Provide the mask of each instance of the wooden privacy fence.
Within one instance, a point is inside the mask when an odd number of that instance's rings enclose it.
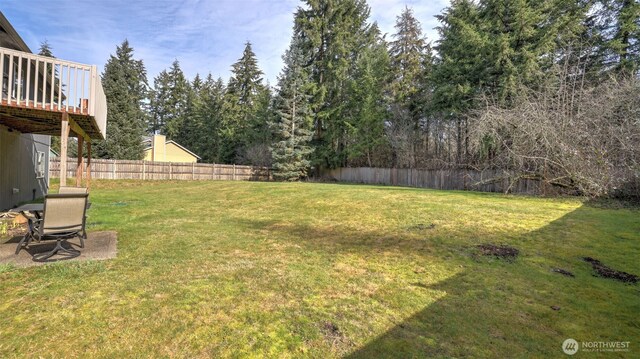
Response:
[[[540,181],[533,179],[519,179],[513,176],[510,172],[502,170],[486,170],[480,171],[464,169],[453,169],[433,170],[411,169],[379,168],[360,167],[356,168],[339,168],[325,171],[322,177],[329,177],[341,182],[390,185],[449,190],[471,190],[489,192],[507,192],[529,194],[533,195],[544,194],[544,189]]]
[[[91,159],[91,179],[130,179],[153,180],[246,180],[265,181],[270,180],[271,176],[269,168],[238,165],[231,165],[196,163],[159,162],[135,160],[125,160]],[[52,157],[50,161],[49,172],[51,178],[60,178],[60,157]],[[76,158],[68,158],[67,177],[75,176],[77,165]]]

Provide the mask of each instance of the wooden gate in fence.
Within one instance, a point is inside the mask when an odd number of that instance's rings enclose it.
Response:
[[[91,159],[91,179],[129,179],[152,180],[240,180],[267,181],[271,179],[270,168],[238,165],[195,163],[157,162],[148,161],[95,159]],[[50,159],[49,173],[51,178],[60,178],[60,157],[54,157]],[[68,158],[67,177],[75,176],[77,164],[76,158]]]

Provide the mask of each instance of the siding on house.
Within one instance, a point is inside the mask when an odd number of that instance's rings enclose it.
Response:
[[[50,136],[45,135],[23,134],[16,131],[10,131],[5,127],[0,125],[0,210],[6,210],[28,201],[43,197],[47,192],[49,184],[49,158]],[[44,170],[43,177],[37,179],[36,172],[37,152],[43,152]],[[18,192],[14,194],[14,187]]]
[[[198,161],[199,157],[190,151],[173,141],[167,141],[165,136],[156,134],[151,138],[146,140],[144,143],[151,147],[149,147],[144,150],[144,160],[148,161],[165,162],[183,162],[194,163]]]

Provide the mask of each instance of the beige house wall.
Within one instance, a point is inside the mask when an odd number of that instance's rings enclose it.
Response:
[[[154,135],[152,142],[152,147],[146,150],[145,151],[144,160],[162,162],[197,162],[197,157],[186,151],[175,144],[170,142],[166,143],[166,137],[162,135]]]

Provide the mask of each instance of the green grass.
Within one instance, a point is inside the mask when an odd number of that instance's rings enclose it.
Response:
[[[616,269],[640,275],[640,212],[633,209],[598,209],[575,199],[547,199],[479,193],[354,185],[296,183],[95,181],[91,193],[88,229],[118,231],[118,258],[107,261],[61,263],[29,268],[0,267],[0,357],[174,357],[373,357],[563,357],[560,346],[566,337],[582,341],[631,341],[631,353],[605,353],[608,358],[640,353],[640,287],[594,276],[590,265],[580,258],[591,256]],[[507,244],[518,248],[522,254],[513,262],[478,256],[473,246],[483,243]],[[573,271],[575,279],[550,272],[553,266]]]

